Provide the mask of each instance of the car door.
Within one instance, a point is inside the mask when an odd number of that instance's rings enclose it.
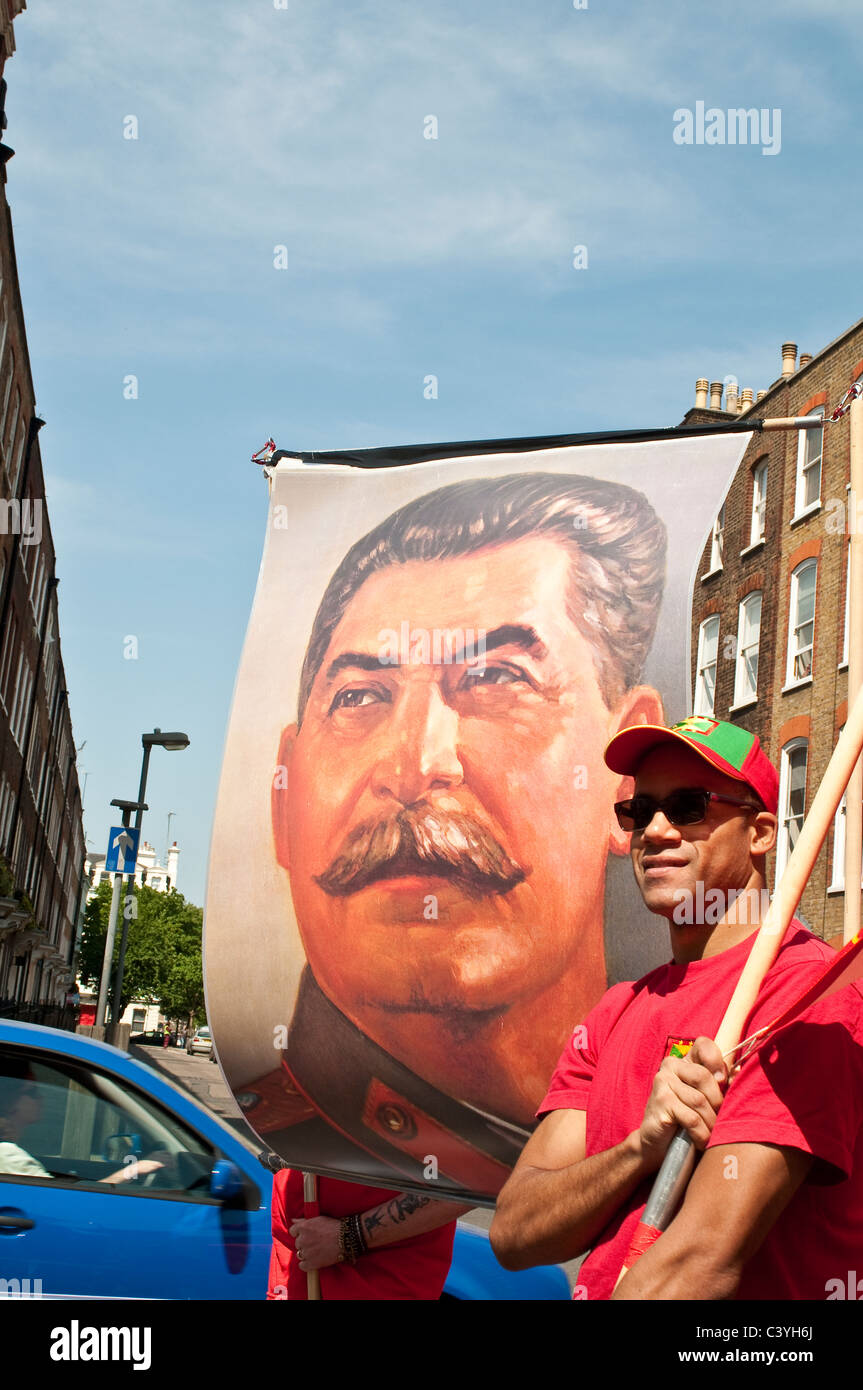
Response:
[[[38,1287],[42,1295],[106,1298],[265,1298],[270,1239],[266,1192],[270,1179],[262,1167],[260,1184],[252,1177],[254,1158],[245,1165],[243,1196],[226,1204],[210,1196],[210,1172],[223,1152],[141,1089],[103,1067],[86,1066],[75,1059],[41,1049],[0,1045],[0,1277],[8,1287]]]

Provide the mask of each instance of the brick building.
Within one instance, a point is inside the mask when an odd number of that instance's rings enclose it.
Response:
[[[848,610],[847,591],[849,530],[846,519],[850,470],[849,417],[822,425],[851,384],[863,376],[863,323],[862,319],[815,355],[798,355],[795,343],[782,345],[782,374],[754,400],[751,388],[740,392],[732,378],[712,383],[701,377],[696,385],[696,406],[685,415],[684,424],[812,415],[812,430],[757,433],[749,443],[703,555],[695,585],[692,616],[692,674],[695,711],[730,720],[757,734],[780,771],[779,841],[772,871],[783,867],[824,771],[847,713]],[[808,925],[827,940],[841,944],[844,903],[844,832],[846,808],[841,806],[800,904]]]
[[[46,508],[38,434],[42,423],[37,416],[18,281],[11,217],[6,197],[6,166],[13,152],[5,143],[0,144],[0,487],[0,1013],[37,1016],[41,1004],[46,1021],[59,1021],[45,1010],[62,1003],[74,980],[72,965],[83,878],[84,834],[71,719],[60,651],[54,548]],[[0,110],[5,106],[5,63],[14,50],[12,21],[25,7],[23,0],[0,0]],[[6,114],[0,122],[0,138],[5,139]]]

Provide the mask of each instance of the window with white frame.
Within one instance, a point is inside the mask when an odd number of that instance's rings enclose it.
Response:
[[[23,879],[23,857],[28,849],[28,844],[24,821],[19,815],[12,840],[12,845],[10,866],[16,879]]]
[[[2,416],[0,416],[0,440],[5,439],[9,404],[15,372],[15,352],[10,348],[8,369],[3,388],[3,397]]]
[[[24,879],[24,884],[26,892],[32,895],[36,871],[38,863],[37,842],[34,840],[30,847]]]
[[[711,540],[711,549],[708,573],[723,569],[724,540],[725,510],[724,503],[715,520]]]
[[[44,921],[49,909],[51,896],[51,890],[50,875],[45,872],[41,877],[36,904],[36,911],[35,915],[37,920]]]
[[[720,619],[717,614],[706,619],[700,626],[697,659],[697,669],[694,714],[713,717],[714,709]]]
[[[57,658],[56,621],[56,611],[52,605],[46,628],[46,634],[43,652],[46,703],[50,709],[53,696],[53,683]]]
[[[754,546],[765,538],[766,528],[766,496],[768,463],[766,459],[753,468],[753,477],[752,506],[750,529],[749,545]]]
[[[822,450],[823,446],[823,407],[809,413],[817,423],[814,427],[798,431],[798,450],[795,507],[795,516],[798,516],[820,504]]]
[[[33,676],[29,661],[22,649],[19,658],[15,688],[10,711],[9,722],[10,731],[17,745],[21,749],[21,737],[25,727]]]
[[[68,838],[64,838],[61,850],[58,866],[58,875],[62,884],[67,864],[69,852],[69,842]]]
[[[39,630],[43,613],[44,600],[47,586],[47,568],[44,551],[40,550],[36,559],[32,566],[30,589],[30,598],[36,629]]]
[[[62,776],[65,777],[65,772],[68,766],[68,761],[71,751],[71,737],[66,725],[64,723],[58,743],[57,756],[57,764]]]
[[[739,706],[756,700],[762,603],[761,591],[754,591],[745,597],[740,604],[739,611],[735,681],[733,705]]]
[[[34,732],[31,738],[27,766],[27,773],[31,789],[35,789],[38,785],[38,769],[40,756],[44,756],[44,750],[41,740],[38,719],[34,726]]]
[[[4,279],[0,274],[0,361],[2,361],[3,354],[5,350],[8,328],[8,317],[6,309],[6,303],[3,299],[2,294]]]
[[[5,709],[9,709],[14,654],[18,645],[19,627],[16,613],[10,610],[7,634],[3,652],[0,658],[0,701]]]
[[[779,803],[779,830],[777,842],[776,878],[778,882],[799,836],[804,819],[808,754],[808,742],[804,737],[790,741],[783,749],[781,757]]]
[[[15,440],[17,427],[21,404],[21,395],[20,390],[16,385],[13,400],[13,407],[6,448],[6,454],[7,460],[11,459],[12,451]]]
[[[11,491],[14,493],[17,489],[24,453],[27,430],[25,421],[22,418],[18,436],[18,442],[13,461],[11,465],[10,480]]]
[[[43,801],[47,771],[49,766],[48,751],[47,746],[43,751],[37,780],[33,784],[36,789],[36,804],[41,819],[43,808]]]
[[[831,880],[828,886],[829,891],[843,891],[845,883],[845,857],[847,814],[847,790],[836,812],[834,819],[834,828],[832,862],[831,869]],[[863,816],[863,806],[859,812]]]
[[[58,846],[58,838],[62,813],[62,807],[56,787],[48,823],[47,837],[48,847],[56,862]]]
[[[0,782],[0,850],[5,850],[11,823],[15,797],[12,785],[4,772]]]
[[[817,569],[817,560],[813,558],[803,561],[794,571],[791,578],[788,649],[786,676],[786,687],[811,679],[814,642],[814,627]]]
[[[7,334],[8,330],[8,322],[5,311],[5,307],[0,304],[0,365],[1,367],[5,356]],[[2,462],[7,468],[8,474],[8,461],[3,457]],[[5,422],[5,398],[4,396],[3,414]],[[0,380],[2,380],[2,373],[0,373]]]

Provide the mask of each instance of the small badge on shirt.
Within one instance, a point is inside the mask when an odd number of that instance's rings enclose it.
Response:
[[[692,1047],[695,1040],[670,1036],[667,1038],[665,1051],[662,1057],[671,1057],[680,1058],[685,1057]]]

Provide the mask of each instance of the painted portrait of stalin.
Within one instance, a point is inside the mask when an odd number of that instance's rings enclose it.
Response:
[[[288,880],[307,962],[279,1068],[249,1084],[239,1098],[251,1125],[292,1165],[398,1181],[494,1197],[517,1157],[573,1022],[583,1017],[606,989],[603,923],[607,855],[629,852],[612,807],[632,786],[605,766],[602,751],[619,728],[664,721],[659,693],[639,682],[654,634],[665,576],[665,528],[642,493],[622,484],[557,473],[524,473],[447,485],[405,504],[353,545],[330,580],[315,617],[301,672],[297,716],[282,732],[271,802],[275,855]]]

